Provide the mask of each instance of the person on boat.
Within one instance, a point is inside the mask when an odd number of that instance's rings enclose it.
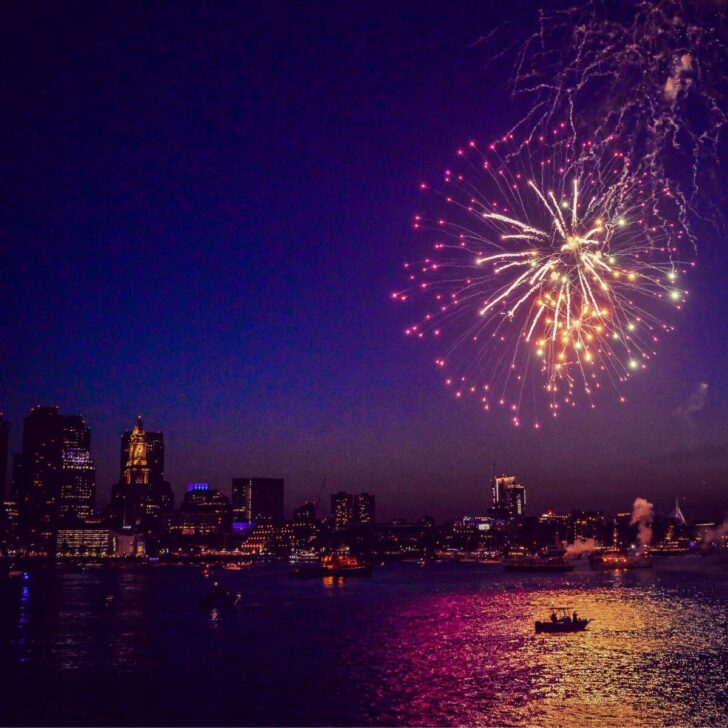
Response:
[[[558,621],[557,618],[555,611],[551,613],[551,619],[552,623],[556,623]]]
[[[575,610],[573,613],[573,622],[577,622],[578,616],[577,618],[577,613]]]

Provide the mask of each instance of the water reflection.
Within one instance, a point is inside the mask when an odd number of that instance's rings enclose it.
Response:
[[[531,588],[511,587],[499,593],[464,595],[434,595],[414,600],[389,615],[377,659],[382,668],[375,709],[386,715],[385,722],[400,723],[546,725],[633,725],[637,723],[708,724],[725,711],[727,615],[723,603],[710,604],[651,585],[645,590],[620,586],[621,576],[613,584],[587,589]],[[594,620],[586,632],[560,635],[534,634],[534,620],[548,618],[552,606],[567,606]]]
[[[22,577],[23,581],[20,591],[16,632],[14,640],[17,651],[17,660],[20,664],[26,662],[30,656],[30,574],[26,572]]]
[[[8,677],[8,722],[72,723],[82,704],[86,723],[164,723],[384,725],[728,725],[728,580],[700,571],[666,565],[645,573],[593,573],[585,571],[559,577],[506,575],[497,570],[389,565],[368,579],[289,580],[286,569],[273,566],[221,575],[223,587],[243,594],[238,608],[202,610],[198,601],[209,587],[196,569],[111,569],[84,574],[46,569],[6,590],[16,608],[0,614],[5,621],[0,632],[8,635],[3,671]],[[593,620],[585,632],[559,635],[535,634],[534,621],[547,619],[553,606],[565,606]],[[42,683],[50,696],[43,706],[29,701],[23,690]],[[105,607],[107,595],[113,594],[113,608]],[[145,676],[155,675],[153,691]]]

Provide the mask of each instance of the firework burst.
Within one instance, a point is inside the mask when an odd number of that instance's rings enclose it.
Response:
[[[543,410],[552,415],[583,400],[593,407],[605,380],[615,386],[621,401],[620,386],[649,363],[661,335],[672,327],[661,319],[669,305],[680,308],[687,294],[682,282],[687,266],[679,261],[686,230],[680,222],[680,201],[668,185],[645,172],[633,175],[628,158],[609,140],[598,141],[600,155],[593,155],[594,140],[577,144],[562,135],[565,122],[550,130],[551,140],[544,135],[516,143],[512,134],[482,150],[475,141],[457,152],[457,164],[445,171],[441,185],[422,185],[423,191],[433,196],[437,215],[416,215],[414,227],[433,236],[433,254],[419,264],[407,264],[409,287],[392,295],[397,301],[426,296],[430,305],[422,319],[405,329],[408,336],[435,339],[444,346],[435,363],[446,371],[446,383],[454,388],[456,396],[475,395],[485,409],[506,408],[516,427],[527,421],[540,428]]]

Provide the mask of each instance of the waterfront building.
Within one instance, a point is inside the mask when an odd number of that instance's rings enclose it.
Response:
[[[204,514],[214,516],[213,521],[215,525],[215,533],[221,534],[229,531],[231,522],[231,512],[230,499],[217,489],[210,488],[208,483],[189,483],[180,511],[190,514]]]
[[[39,407],[34,407],[24,420],[22,449],[13,462],[13,486],[18,503],[21,530],[29,545],[44,549],[53,548],[55,544],[55,532],[62,521],[77,521],[92,515],[95,492],[95,467],[90,455],[90,431],[81,416],[61,416],[58,407]]]
[[[637,531],[637,527],[631,523],[632,517],[631,512],[621,512],[616,514],[613,522],[612,535],[612,545],[624,547],[629,545],[634,542]]]
[[[63,428],[59,498],[59,523],[78,523],[92,517],[94,508],[95,494],[95,465],[90,453],[90,430],[80,416],[66,416]]]
[[[393,559],[416,558],[424,556],[434,545],[434,530],[429,524],[421,523],[412,524],[404,522],[400,519],[396,519],[387,524],[379,524],[374,527],[372,534],[372,543],[371,547],[373,555],[377,558],[386,559]]]
[[[166,514],[161,517],[162,529],[171,536],[192,537],[205,537],[218,536],[223,533],[223,527],[219,514],[213,511],[202,511],[192,512],[182,510]]]
[[[56,547],[57,555],[61,557],[76,556],[92,556],[103,557],[111,555],[114,550],[114,545],[111,530],[101,527],[100,520],[73,527],[59,528],[56,534]]]
[[[144,534],[127,531],[123,532],[112,532],[113,544],[113,555],[117,557],[128,558],[142,557],[146,555],[146,540]]]
[[[232,482],[232,517],[233,523],[257,523],[261,521],[271,521],[277,523],[283,521],[284,505],[284,479],[270,478],[250,477],[252,478],[234,478]]]
[[[354,511],[353,495],[344,491],[340,491],[331,495],[331,514],[335,530],[342,530],[352,526]]]
[[[161,432],[145,431],[141,417],[139,417],[133,429],[123,433],[121,440],[120,463],[120,478],[113,488],[111,509],[112,521],[117,528],[128,529],[139,529],[157,524],[160,514],[173,511],[173,496],[170,484],[164,480],[164,438]]]
[[[240,549],[242,553],[248,556],[273,556],[276,549],[276,543],[279,537],[279,529],[275,526],[271,520],[263,520],[254,526],[249,536],[243,543]]]
[[[7,476],[9,452],[9,433],[10,425],[3,417],[0,412],[0,501],[8,496],[7,487]]]
[[[375,495],[365,492],[354,496],[353,507],[354,515],[354,519],[359,526],[369,526],[373,525],[376,519],[375,502]]]
[[[494,516],[498,512],[502,512],[510,517],[517,517],[524,516],[526,512],[526,487],[516,482],[516,476],[502,475],[496,477],[494,473],[491,480],[491,487]]]
[[[2,547],[0,550],[8,554],[14,552],[20,544],[20,530],[19,513],[17,501],[13,499],[7,498],[2,501],[2,512],[0,512],[0,533],[2,537]]]
[[[573,510],[569,515],[567,535],[567,542],[572,543],[579,541],[585,541],[593,538],[600,547],[606,543],[607,533],[607,524],[605,519],[601,512],[595,511],[591,511]]]

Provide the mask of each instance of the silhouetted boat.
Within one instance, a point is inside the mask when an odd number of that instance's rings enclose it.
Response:
[[[208,592],[200,601],[200,607],[207,609],[215,609],[232,608],[237,606],[240,599],[240,594],[234,594],[222,587],[216,581],[210,588]]]
[[[591,620],[583,618],[579,619],[575,612],[570,616],[570,608],[562,608],[553,607],[552,612],[551,619],[543,622],[539,621],[535,621],[535,629],[536,633],[547,633],[551,634],[566,633],[570,633],[584,631]]]

